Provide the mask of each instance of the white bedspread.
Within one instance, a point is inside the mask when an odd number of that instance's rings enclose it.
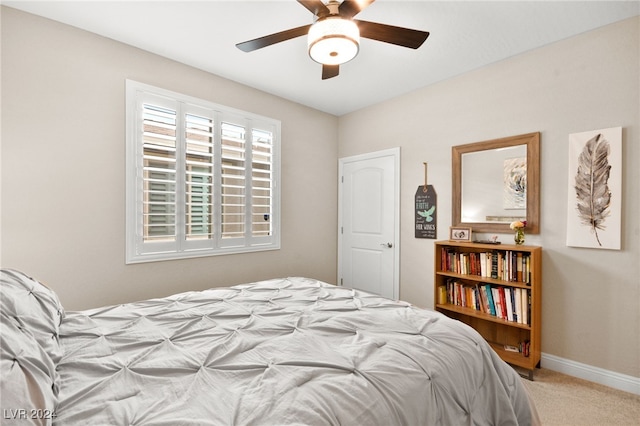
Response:
[[[304,278],[289,278],[180,294],[171,297],[66,314],[60,332],[64,355],[57,368],[60,375],[59,397],[54,424],[111,425],[267,425],[294,424],[317,425],[471,425],[525,425],[531,423],[530,403],[517,373],[502,361],[474,330],[443,315],[365,293]]]

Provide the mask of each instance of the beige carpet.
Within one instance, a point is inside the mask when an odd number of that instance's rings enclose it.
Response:
[[[523,379],[524,383],[536,404],[542,425],[582,426],[591,425],[598,426],[613,425],[617,426],[640,425],[640,395],[635,395],[545,369],[536,369],[533,382]]]

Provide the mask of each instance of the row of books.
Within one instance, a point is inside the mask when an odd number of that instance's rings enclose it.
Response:
[[[522,282],[529,284],[531,283],[531,257],[529,253],[509,250],[496,250],[484,252],[459,252],[453,248],[441,247],[441,270],[451,272],[467,275],[474,275],[489,278],[500,279],[505,281]]]
[[[529,357],[530,353],[530,342],[529,340],[525,340],[520,342],[519,342],[518,346],[506,345],[504,345],[504,349],[507,351],[521,353],[526,357]]]
[[[445,285],[439,287],[438,304],[450,304],[476,310],[506,320],[522,324],[530,325],[531,306],[530,291],[524,288],[518,288],[480,283],[473,284],[463,283],[454,279],[449,279]]]

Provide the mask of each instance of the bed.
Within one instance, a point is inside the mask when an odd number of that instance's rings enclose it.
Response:
[[[473,329],[442,314],[378,296],[305,278],[274,279],[231,287],[187,292],[168,297],[81,311],[65,311],[54,291],[19,271],[2,270],[0,385],[2,424],[119,425],[515,425],[538,424],[537,413],[518,374],[502,361]]]

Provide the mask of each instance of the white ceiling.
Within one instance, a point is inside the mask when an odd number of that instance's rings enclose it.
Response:
[[[321,81],[321,66],[307,57],[305,36],[248,53],[235,48],[236,43],[313,22],[312,14],[294,0],[224,1],[2,1],[2,4],[84,29],[195,67],[334,115],[341,115],[556,41],[640,14],[640,2],[636,1],[431,1],[379,0],[357,15],[358,19],[430,31],[430,36],[421,48],[414,50],[366,39],[362,40],[358,57],[341,67],[339,77]]]

